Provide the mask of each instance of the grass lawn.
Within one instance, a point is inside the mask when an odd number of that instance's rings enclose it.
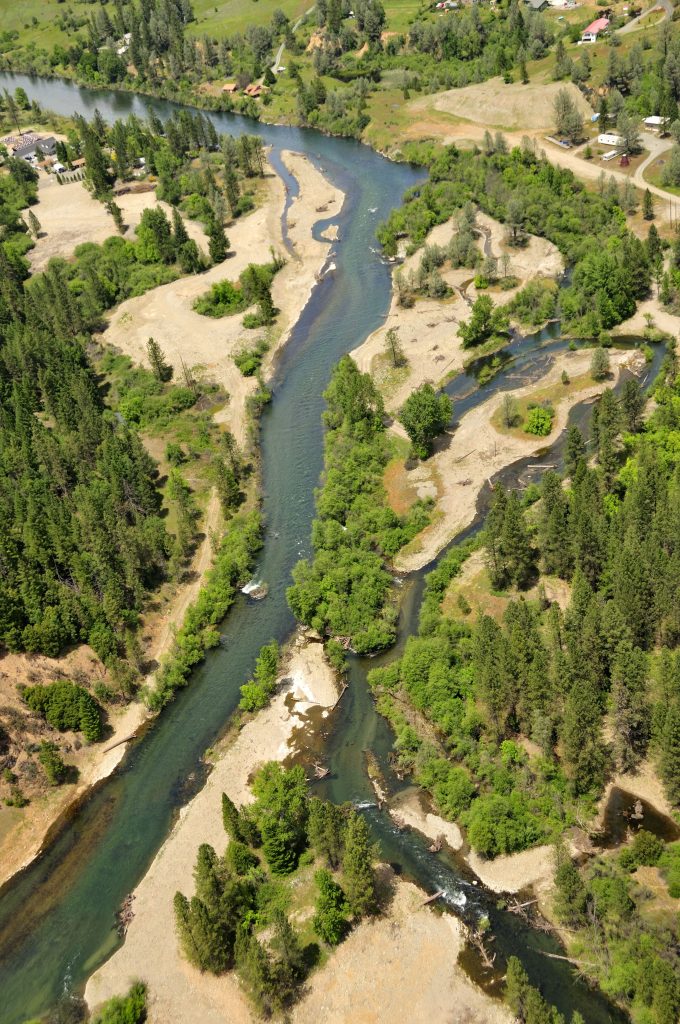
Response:
[[[33,43],[42,48],[50,49],[57,43],[68,44],[73,33],[63,31],[55,24],[69,9],[78,20],[89,14],[89,8],[81,4],[48,2],[44,0],[0,0],[0,33],[16,31],[20,34],[16,45]],[[39,25],[33,25],[33,19],[37,21]],[[109,10],[113,10],[113,5],[109,4]]]

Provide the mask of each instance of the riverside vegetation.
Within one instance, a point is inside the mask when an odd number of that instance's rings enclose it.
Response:
[[[203,115],[182,112],[164,126],[152,116],[146,124],[133,116],[108,127],[98,115],[91,124],[77,117],[69,127],[62,159],[69,162],[84,152],[87,160],[86,184],[112,215],[112,227],[124,228],[112,189],[117,181],[129,179],[141,156],[158,177],[158,194],[174,205],[170,219],[160,206],[144,210],[134,241],[115,235],[102,244],[82,243],[69,261],[54,257],[44,272],[30,275],[26,253],[34,245],[20,211],[37,200],[37,173],[24,161],[7,159],[7,173],[0,177],[0,217],[4,230],[0,248],[0,391],[4,413],[0,420],[0,504],[4,526],[0,549],[4,569],[0,583],[0,648],[56,657],[73,644],[88,643],[107,668],[108,682],[100,682],[94,695],[67,679],[23,690],[26,708],[57,730],[76,730],[90,743],[101,739],[107,704],[131,697],[145,668],[138,636],[140,617],[150,595],[170,580],[180,580],[196,543],[200,501],[216,487],[226,528],[204,588],[188,612],[146,698],[154,710],[162,706],[218,637],[217,627],[246,577],[260,541],[260,519],[252,501],[252,467],[229,433],[216,425],[211,414],[230,397],[185,366],[177,382],[157,340],[148,339],[149,370],[135,366],[126,358],[101,349],[95,338],[107,312],[121,301],[225,258],[228,244],[222,223],[227,213],[241,217],[254,202],[246,182],[261,173],[259,146],[218,136]],[[22,716],[3,720],[0,733],[8,752],[4,767],[9,802],[22,807],[30,780],[14,773],[13,733],[24,726]],[[51,785],[65,780],[52,734],[38,751],[38,761]],[[178,206],[205,223],[211,256],[202,253],[188,235]],[[158,435],[165,439],[164,479],[145,449],[145,440]]]
[[[359,654],[390,646],[396,637],[396,610],[390,598],[391,578],[385,564],[428,523],[431,502],[416,501],[406,516],[397,516],[388,504],[382,476],[394,446],[385,428],[383,401],[369,374],[361,373],[351,357],[345,355],[336,366],[324,396],[328,406],[323,418],[327,431],[324,443],[324,478],[316,500],[317,515],[312,530],[313,559],[299,561],[293,572],[294,585],[288,589],[288,602],[297,618],[323,635],[343,639]]]
[[[284,1013],[298,996],[307,975],[348,932],[351,926],[378,908],[373,862],[375,853],[365,819],[347,804],[340,807],[309,796],[303,768],[285,769],[273,761],[259,770],[253,782],[254,803],[238,809],[225,793],[222,797],[223,824],[230,841],[222,858],[206,843],[199,848],[194,874],[195,894],[190,900],[178,891],[174,901],[177,932],[185,957],[200,970],[218,974],[234,968],[255,1009],[266,1016]],[[291,923],[291,911],[303,924],[300,930]],[[313,906],[312,917],[305,912]]]
[[[35,19],[35,39],[28,41],[19,28],[6,29],[0,36],[0,65],[40,73],[68,75],[88,85],[114,86],[195,102],[256,117],[291,119],[335,134],[360,136],[372,119],[371,100],[387,88],[402,101],[412,92],[434,92],[497,75],[526,77],[526,61],[546,57],[557,34],[551,20],[516,3],[496,9],[472,7],[440,21],[436,11],[421,7],[406,26],[400,6],[373,0],[359,0],[353,7],[345,0],[322,1],[294,27],[285,13],[269,2],[237,19],[239,31],[225,32],[216,11],[214,26],[209,13],[199,21],[189,0],[143,0],[139,3],[96,4],[88,12],[67,4],[47,25]],[[280,43],[287,53],[285,72],[273,74],[271,68]],[[258,100],[243,93],[246,84],[259,80],[265,88]],[[220,91],[225,75],[238,88],[235,96]],[[398,31],[389,31],[394,22]]]

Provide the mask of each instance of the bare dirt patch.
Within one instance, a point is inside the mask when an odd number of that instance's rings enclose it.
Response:
[[[41,174],[39,180],[38,204],[32,208],[41,224],[41,234],[28,256],[33,272],[43,270],[51,258],[56,256],[69,259],[78,245],[87,242],[102,243],[117,232],[113,220],[102,203],[94,199],[81,182],[74,181],[60,186],[53,175]],[[157,200],[155,191],[127,193],[116,197],[116,203],[121,208],[126,228],[124,237],[132,239],[144,209],[160,205],[169,217],[172,211],[168,205]],[[207,251],[207,241],[202,226],[186,218],[185,223],[188,233],[203,250]]]
[[[560,89],[566,88],[581,113],[589,118],[592,114],[592,109],[574,84],[561,82],[533,83],[526,84],[518,83],[507,85],[498,77],[485,82],[447,91],[437,94],[433,101],[416,100],[409,106],[416,117],[422,108],[429,106],[437,110],[471,122],[494,128],[519,131],[540,129],[551,130],[554,124],[554,100]]]

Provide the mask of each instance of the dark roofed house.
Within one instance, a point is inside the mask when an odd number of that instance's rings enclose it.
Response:
[[[56,151],[56,140],[52,137],[47,137],[43,138],[35,136],[31,136],[20,141],[20,144],[15,147],[12,154],[15,158],[29,159],[35,156],[38,149],[46,156],[54,155]]]

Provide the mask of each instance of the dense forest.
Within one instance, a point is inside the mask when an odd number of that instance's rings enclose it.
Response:
[[[205,412],[191,412],[200,401],[205,409],[221,398],[186,368],[181,381],[174,381],[159,344],[149,339],[150,370],[131,370],[92,345],[92,334],[103,324],[105,312],[123,300],[226,257],[225,217],[243,215],[252,204],[247,180],[262,172],[261,151],[247,136],[237,142],[225,135],[219,140],[206,117],[182,111],[164,126],[152,116],[146,124],[133,116],[108,128],[97,114],[91,125],[78,118],[62,146],[65,164],[86,154],[86,184],[112,215],[112,229],[125,230],[113,190],[115,182],[131,177],[141,158],[158,177],[158,196],[175,205],[170,219],[160,206],[145,210],[133,241],[115,234],[101,245],[87,243],[77,246],[73,260],[52,259],[44,272],[30,276],[25,254],[33,243],[20,211],[36,201],[37,173],[23,161],[7,160],[9,173],[0,178],[0,217],[5,231],[0,248],[0,336],[1,448],[0,499],[5,527],[0,545],[3,572],[0,576],[0,644],[9,650],[39,652],[55,656],[75,642],[88,642],[125,687],[135,666],[135,629],[147,592],[181,568],[195,534],[196,511],[180,470],[187,450],[170,446],[169,461],[175,463],[165,497],[178,507],[176,533],[170,536],[164,522],[158,472],[143,446],[140,430],[162,429],[171,436],[174,422],[190,414],[203,424]],[[225,515],[230,517],[240,504],[245,465],[230,438],[204,423],[213,438],[209,472],[217,479]],[[244,573],[257,531],[246,521],[238,553],[223,557],[219,607],[224,608],[227,579],[233,583]],[[188,235],[178,208],[204,222],[211,255],[202,253]],[[201,613],[214,623],[217,610]]]
[[[257,1011],[265,1016],[284,1013],[300,994],[306,977],[321,957],[320,941],[325,949],[338,945],[356,922],[379,907],[373,864],[375,852],[365,819],[347,804],[340,807],[309,796],[303,768],[285,769],[273,761],[259,769],[253,783],[255,802],[238,809],[225,793],[222,797],[223,824],[230,841],[221,857],[206,843],[199,848],[194,872],[195,894],[190,900],[178,891],[173,902],[180,945],[186,958],[199,969],[216,974],[235,968],[243,987]],[[298,924],[292,925],[289,912],[294,897]],[[300,908],[309,905],[314,914],[300,917]]]

